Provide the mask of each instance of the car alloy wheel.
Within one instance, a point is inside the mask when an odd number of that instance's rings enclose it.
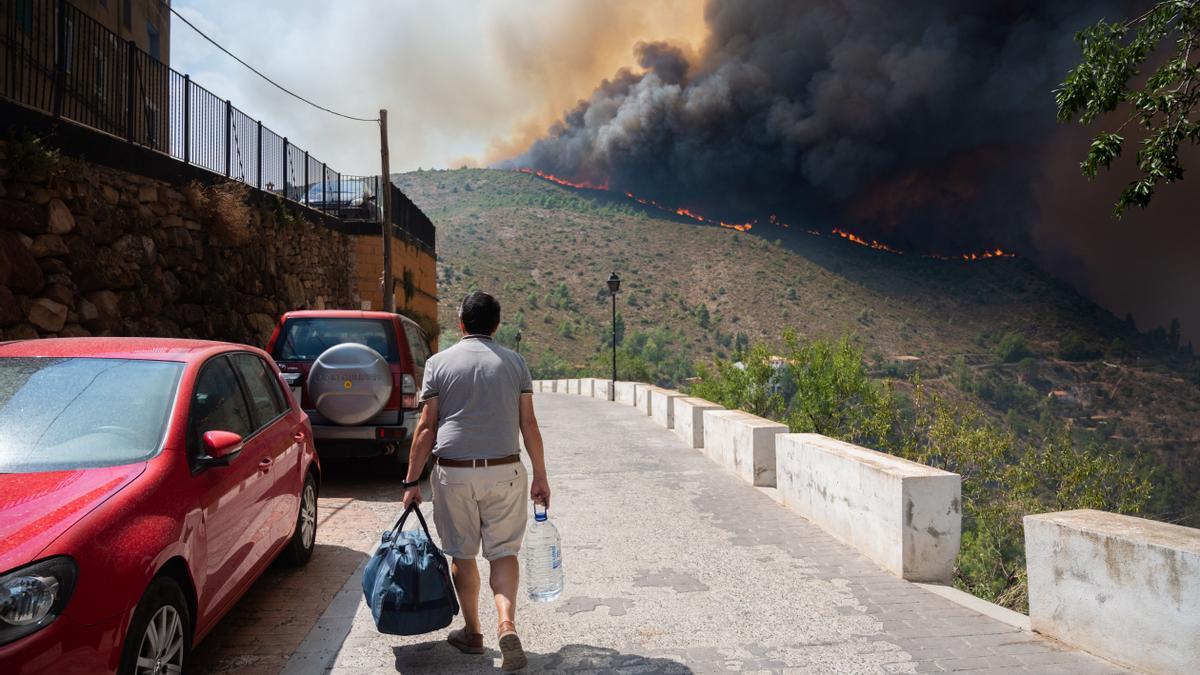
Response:
[[[316,531],[318,526],[317,517],[318,504],[317,497],[317,484],[313,474],[309,473],[305,478],[303,486],[300,493],[294,529],[292,535],[280,557],[281,563],[290,566],[300,566],[307,563],[315,550]]]
[[[139,647],[135,672],[139,675],[179,674],[182,672],[184,651],[184,632],[183,621],[173,606],[166,605],[159,608],[146,626]]]
[[[310,482],[306,482],[304,487],[300,511],[300,533],[303,546],[307,549],[313,546],[316,528],[316,519],[317,505],[314,485]]]

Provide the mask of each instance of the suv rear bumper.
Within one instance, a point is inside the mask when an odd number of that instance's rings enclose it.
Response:
[[[417,418],[417,412],[406,412],[402,415],[403,425],[374,425],[346,426],[318,424],[312,425],[314,439],[318,455],[324,458],[361,458],[396,454],[401,452],[406,457],[410,448]]]

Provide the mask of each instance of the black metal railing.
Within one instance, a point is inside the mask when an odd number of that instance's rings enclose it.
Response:
[[[210,91],[123,39],[66,0],[0,0],[0,97],[122,138],[128,141],[342,219],[382,222],[378,176],[354,176],[342,174]],[[392,223],[430,251],[436,251],[436,231],[430,220],[392,184]]]

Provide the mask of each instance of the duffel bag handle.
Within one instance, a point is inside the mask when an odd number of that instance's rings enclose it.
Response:
[[[395,526],[392,531],[397,532],[403,529],[404,523],[410,513],[415,513],[422,528],[428,540],[432,543],[433,539],[426,522],[422,514],[418,504],[414,502],[408,506]]]

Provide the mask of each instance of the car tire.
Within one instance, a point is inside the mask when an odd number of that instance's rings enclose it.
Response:
[[[299,505],[295,528],[292,536],[280,557],[281,562],[286,565],[296,567],[305,565],[311,559],[315,546],[315,540],[317,529],[317,490],[315,478],[312,473],[307,473],[300,495]]]
[[[138,675],[155,672],[155,664],[177,666],[181,670],[190,664],[192,627],[188,604],[181,588],[175,580],[167,576],[159,576],[152,581],[136,607],[122,650],[122,656],[118,673],[122,675]]]

